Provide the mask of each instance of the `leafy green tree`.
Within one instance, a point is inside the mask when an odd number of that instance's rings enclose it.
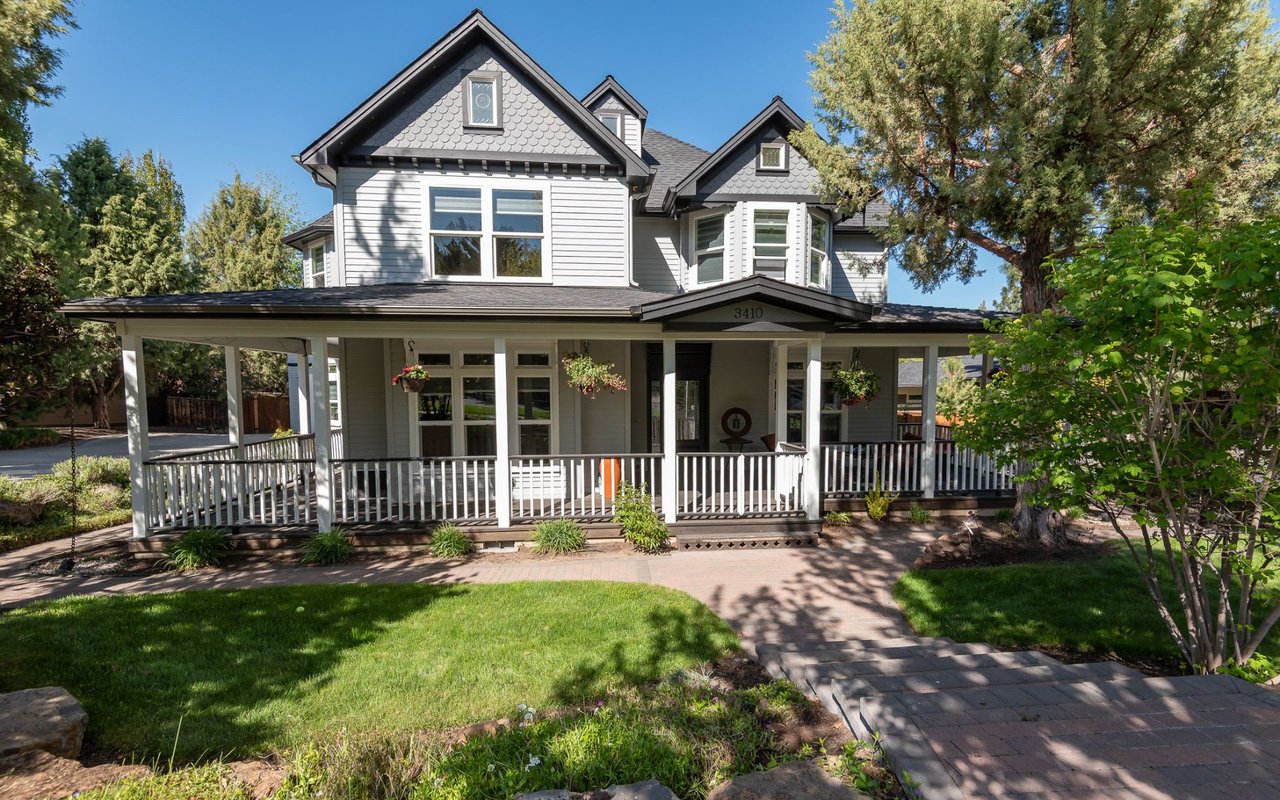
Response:
[[[1054,260],[1069,256],[1092,230],[1144,217],[1173,203],[1178,191],[1194,181],[1217,188],[1224,218],[1241,219],[1275,208],[1280,155],[1280,54],[1265,7],[1242,0],[1128,0],[1116,3],[980,0],[866,0],[836,7],[831,33],[812,56],[817,109],[828,138],[811,126],[792,135],[792,142],[818,169],[823,193],[851,211],[879,192],[892,204],[886,237],[915,283],[928,290],[953,277],[966,281],[976,274],[976,252],[986,249],[1018,273],[1022,310],[1033,313],[1055,306],[1060,297],[1050,279]]]
[[[66,385],[59,373],[59,355],[70,342],[72,334],[69,327],[57,312],[61,297],[58,287],[58,267],[48,257],[35,257],[19,263],[0,263],[0,284],[6,288],[0,295],[0,429],[17,420],[32,416],[50,405]]]
[[[1280,217],[1213,229],[1190,215],[1169,216],[1149,226],[1121,227],[1071,260],[1054,264],[1055,291],[1061,292],[1063,311],[1024,316],[978,344],[1005,368],[981,396],[975,418],[956,433],[963,444],[1044,466],[1052,482],[1038,492],[1099,510],[1127,544],[1161,617],[1187,663],[1204,673],[1249,659],[1280,617],[1277,525],[1280,500],[1280,334],[1275,315],[1280,302]]]
[[[46,173],[47,182],[58,191],[76,226],[76,233],[82,237],[80,244],[86,250],[94,248],[99,242],[105,206],[115,196],[135,196],[140,189],[134,173],[126,169],[111,151],[106,141],[97,137],[85,137],[56,160],[56,165]]]

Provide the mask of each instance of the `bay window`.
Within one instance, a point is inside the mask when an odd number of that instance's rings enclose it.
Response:
[[[788,254],[787,235],[789,220],[789,210],[755,210],[753,222],[754,236],[753,272],[785,281]]]
[[[428,235],[430,239],[430,270],[432,277],[440,279],[476,278],[539,279],[544,277],[543,251],[547,225],[544,189],[478,187],[431,186],[428,191]]]
[[[809,273],[808,281],[812,284],[821,286],[825,285],[827,258],[827,222],[823,217],[810,213]]]
[[[724,279],[725,243],[725,218],[723,213],[699,218],[695,220],[694,251],[693,258],[696,283],[701,284],[720,282]]]

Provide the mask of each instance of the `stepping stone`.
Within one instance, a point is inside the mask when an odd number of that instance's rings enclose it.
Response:
[[[794,761],[771,770],[734,777],[707,794],[707,800],[865,800],[866,796],[849,788],[816,765],[807,761]]]
[[[87,716],[82,706],[71,694],[61,687],[45,687],[0,694],[0,758],[36,750],[42,750],[57,756],[73,759],[79,755],[87,722]]]

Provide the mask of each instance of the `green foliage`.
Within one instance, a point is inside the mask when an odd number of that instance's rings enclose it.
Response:
[[[1241,665],[1231,661],[1219,668],[1218,672],[1231,675],[1253,683],[1267,683],[1280,673],[1280,656],[1274,659],[1260,653],[1255,653],[1248,661]]]
[[[652,553],[660,552],[668,548],[670,535],[665,523],[653,508],[651,496],[645,491],[645,487],[633,485],[623,481],[619,487],[613,522],[621,526],[623,537],[641,552]]]
[[[603,389],[608,389],[611,394],[628,389],[625,379],[615,371],[616,365],[611,362],[597,362],[587,353],[568,353],[560,360],[568,383],[583,394],[593,398]]]
[[[1003,507],[996,510],[994,517],[995,521],[1002,523],[1007,523],[1012,520],[1013,512],[1011,508]]]
[[[291,428],[277,428],[273,433],[271,439],[276,440],[290,438],[297,435],[295,431]]]
[[[106,484],[128,489],[131,484],[129,461],[123,457],[91,456],[77,457],[75,465],[77,481],[84,484]],[[59,480],[70,483],[72,475],[73,461],[68,459],[57,463],[52,468],[52,474]]]
[[[1280,445],[1280,336],[1276,336],[1275,309],[1280,306],[1280,218],[1213,229],[1191,216],[1167,216],[1150,225],[1121,228],[1055,269],[1065,312],[1026,317],[1002,326],[999,339],[981,339],[975,346],[997,358],[1005,369],[983,394],[974,420],[955,431],[961,445],[1040,465],[1052,480],[1037,493],[1044,502],[1101,509],[1108,517],[1131,513],[1141,532],[1128,538],[1153,600],[1166,609],[1161,578],[1181,590],[1165,622],[1187,661],[1209,672],[1230,658],[1248,659],[1271,625],[1248,628],[1257,588],[1275,580],[1280,487],[1275,455]],[[1182,554],[1181,568],[1163,577],[1155,568],[1171,550]],[[1226,584],[1240,577],[1245,587],[1235,602],[1226,596]],[[1227,582],[1209,594],[1205,583],[1219,570]]]
[[[18,449],[32,447],[42,447],[57,444],[62,440],[62,436],[56,430],[42,427],[14,427],[16,428],[0,429],[0,450]]]
[[[859,368],[849,369],[837,368],[832,371],[832,379],[837,393],[845,404],[856,405],[873,400],[880,391],[880,379],[879,374],[871,370]]]
[[[301,559],[302,563],[316,565],[331,565],[349,561],[354,551],[354,545],[350,537],[343,531],[339,529],[333,529],[329,531],[318,533],[309,537],[303,545]]]
[[[165,545],[162,565],[178,571],[187,571],[206,567],[219,566],[230,548],[230,542],[225,531],[213,528],[195,528],[187,531]]]
[[[71,329],[57,311],[61,301],[58,268],[48,257],[35,256],[20,261],[0,262],[0,285],[5,288],[0,294],[0,423],[10,423],[21,418],[30,418],[53,406],[66,393],[66,378],[59,372],[60,354],[72,339]],[[0,430],[0,449],[22,446],[6,435],[20,436],[15,432],[29,429]]]
[[[535,527],[531,536],[536,551],[560,555],[581,550],[586,546],[586,537],[580,525],[575,521],[568,519],[558,519],[540,522]]]
[[[127,461],[123,459],[86,457],[80,460],[85,469],[79,473],[74,488],[70,479],[69,460],[55,465],[56,474],[27,479],[18,479],[0,476],[0,499],[43,507],[34,524],[0,526],[0,553],[25,546],[123,523],[129,519],[130,499]],[[73,524],[73,500],[76,511]]]
[[[294,249],[282,242],[283,237],[298,225],[297,202],[277,180],[268,176],[246,182],[237,171],[230,184],[223,184],[208,205],[192,223],[187,238],[187,244],[195,270],[201,275],[203,288],[212,291],[266,290],[302,286],[301,257]]]
[[[331,731],[419,734],[505,716],[521,701],[539,708],[590,704],[614,690],[645,684],[736,651],[737,637],[719,617],[684,593],[655,586],[597,581],[535,582],[494,585],[331,585],[78,597],[10,609],[0,616],[0,642],[21,642],[23,646],[0,648],[0,687],[63,685],[82,702],[93,720],[93,746],[147,760],[175,756],[179,762],[221,754],[231,760],[298,747]]]
[[[129,777],[102,788],[76,794],[77,800],[252,800],[253,795],[249,787],[235,777],[230,766],[217,762],[208,764],[170,771],[143,777]]]
[[[918,525],[923,525],[929,523],[932,519],[932,513],[917,502],[912,502],[909,508],[909,513],[912,523]]]
[[[972,416],[981,392],[980,384],[967,376],[963,360],[959,357],[949,357],[943,361],[943,375],[937,386],[937,413],[954,422],[965,422]]]
[[[870,0],[836,6],[830,34],[812,57],[815,104],[826,138],[812,126],[792,134],[791,141],[818,170],[822,194],[836,201],[842,211],[857,211],[879,191],[892,207],[885,236],[915,284],[929,290],[954,277],[966,281],[978,274],[977,249],[987,250],[1016,269],[1030,313],[1056,304],[1046,259],[1075,247],[1094,228],[1106,229],[1176,203],[1176,191],[1194,179],[1213,187],[1224,203],[1223,216],[1239,219],[1275,208],[1280,156],[1279,56],[1265,5],[1236,0],[1209,3],[1153,0],[1108,4],[927,0]]]
[[[888,517],[892,505],[900,496],[896,493],[888,492],[883,489],[880,479],[877,477],[875,484],[872,489],[866,492],[864,499],[868,515],[872,519],[876,521],[882,521]]]
[[[851,525],[853,521],[853,516],[851,512],[843,511],[830,511],[825,514],[824,520],[827,524],[841,526]]]
[[[474,540],[457,526],[452,524],[442,524],[432,532],[430,546],[432,554],[438,558],[458,558],[472,553],[475,548]]]

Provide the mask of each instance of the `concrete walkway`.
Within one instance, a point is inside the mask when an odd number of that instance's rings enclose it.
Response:
[[[69,443],[46,447],[26,448],[11,450],[0,450],[0,474],[23,478],[50,473],[54,464],[71,457],[71,447]],[[227,444],[227,434],[176,433],[153,433],[148,438],[151,452],[155,455],[217,447]],[[76,441],[76,453],[81,456],[127,457],[127,441],[124,433],[100,435]],[[269,434],[248,434],[245,442],[255,442],[271,438]]]
[[[322,568],[240,568],[185,575],[69,579],[29,577],[24,570],[30,561],[65,551],[65,542],[48,543],[0,557],[0,609],[71,594],[107,594],[328,583],[486,583],[525,580],[601,579],[659,584],[687,592],[708,605],[742,634],[746,647],[778,674],[784,674],[845,718],[859,735],[875,729],[898,772],[908,772],[929,798],[1022,798],[1029,800],[1128,798],[1280,798],[1280,694],[1227,677],[1150,679],[1117,664],[1063,665],[1039,653],[1002,653],[989,646],[913,636],[890,593],[893,584],[936,531],[915,529],[854,539],[846,545],[805,549],[675,553],[649,557],[614,557],[495,563],[482,559],[449,565],[422,561],[393,561]],[[85,537],[89,544],[126,534],[119,530]]]

